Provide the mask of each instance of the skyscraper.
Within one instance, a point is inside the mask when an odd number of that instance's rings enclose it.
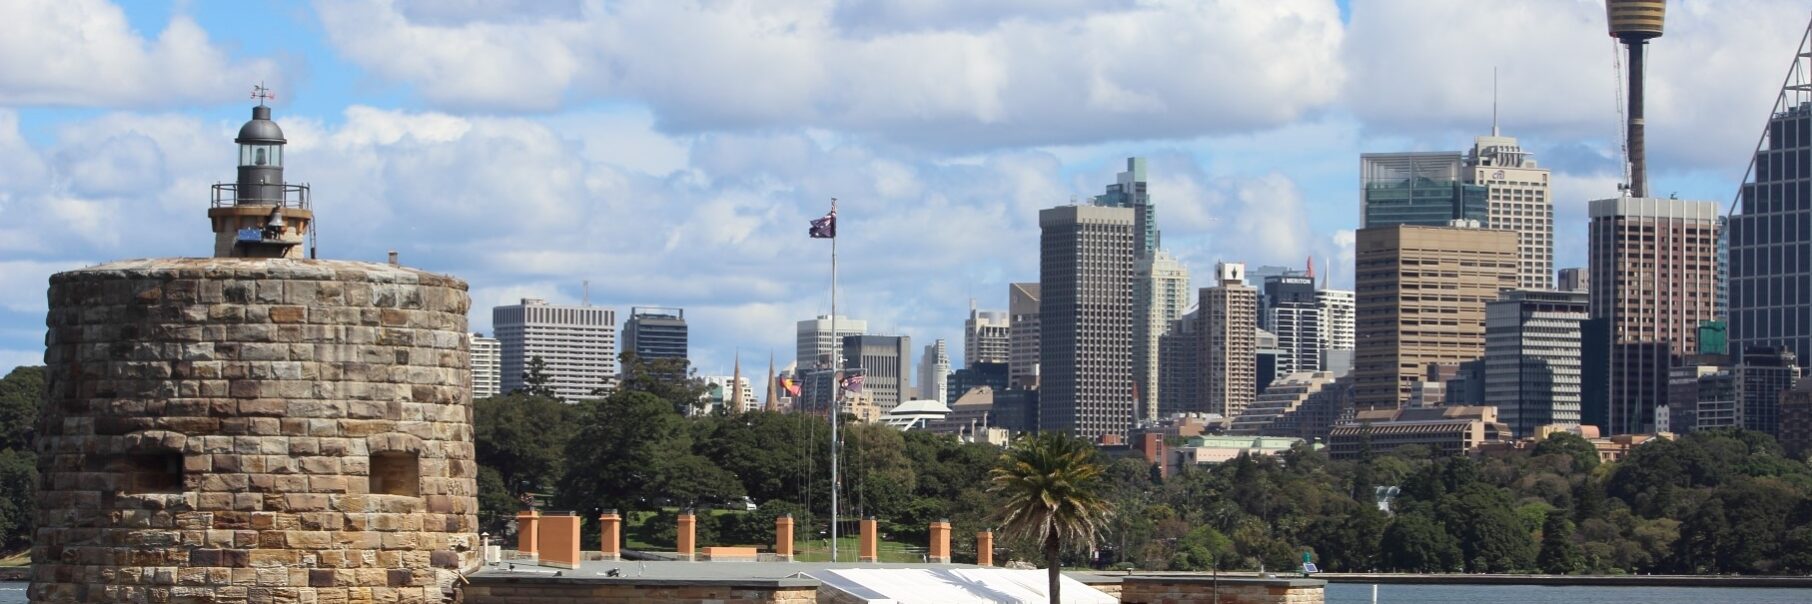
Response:
[[[965,321],[964,366],[971,366],[983,362],[994,363],[1007,363],[1010,355],[1010,321],[1008,312],[977,310],[972,300],[969,318]]]
[[[1061,206],[1041,211],[1040,286],[1040,430],[1063,431],[1094,439],[1106,434],[1124,434],[1134,421],[1131,351],[1134,209],[1091,206]]]
[[[1012,389],[1037,389],[1039,384],[1040,340],[1041,327],[1040,314],[1040,283],[1011,283],[1009,287],[1010,340],[1009,345],[1009,382]]]
[[[501,393],[501,355],[500,344],[497,339],[486,337],[481,334],[474,333],[466,335],[471,358],[472,375],[471,380],[472,395],[474,399],[496,396]]]
[[[1356,248],[1356,304],[1355,403],[1360,410],[1395,408],[1408,398],[1413,384],[1421,379],[1430,363],[1455,364],[1484,357],[1486,302],[1497,299],[1500,291],[1514,289],[1517,271],[1516,233],[1473,228],[1402,225],[1358,230]]]
[[[1580,423],[1581,351],[1581,323],[1588,317],[1588,296],[1583,292],[1517,290],[1504,293],[1501,299],[1487,303],[1484,400],[1499,407],[1500,420],[1511,427],[1517,437],[1533,436],[1537,427],[1550,424],[1576,426]]]
[[[945,340],[940,338],[925,347],[920,357],[919,374],[919,383],[917,397],[934,400],[948,404],[952,400],[948,391],[948,378],[952,369]]]
[[[1407,152],[1403,153],[1370,153],[1361,155],[1361,217],[1363,227],[1370,228],[1400,225],[1444,226],[1455,220],[1470,220],[1487,225],[1489,217],[1488,192],[1484,186],[1465,182],[1462,156],[1457,152]]]
[[[871,401],[883,411],[889,410],[906,400],[911,384],[910,362],[911,357],[909,336],[851,335],[843,338],[843,354],[846,370],[860,369],[864,376],[861,391],[868,394]]]
[[[625,321],[623,329],[623,350],[634,354],[641,359],[686,359],[688,355],[688,329],[682,308],[632,307],[629,318]]]
[[[1607,319],[1609,333],[1608,412],[1596,415],[1607,420],[1606,434],[1644,433],[1654,430],[1654,408],[1666,403],[1670,367],[1674,359],[1697,351],[1697,331],[1700,323],[1715,319],[1716,204],[1710,202],[1628,197],[1592,201],[1588,210],[1591,220],[1589,234],[1590,305],[1592,317]]]
[[[525,374],[530,360],[538,357],[543,361],[550,387],[560,399],[571,402],[594,396],[595,392],[613,387],[617,372],[617,351],[615,313],[611,308],[580,305],[554,305],[540,299],[524,298],[519,305],[493,307],[493,324],[501,350],[501,386],[505,393],[525,388]]]
[[[1283,376],[1298,372],[1322,370],[1321,352],[1327,343],[1322,333],[1322,319],[1313,277],[1302,273],[1267,277],[1262,284],[1263,306],[1258,314],[1259,326],[1277,336],[1279,355],[1275,376]]]
[[[1322,324],[1320,330],[1323,340],[1324,369],[1333,370],[1325,360],[1327,350],[1353,351],[1355,344],[1355,299],[1353,291],[1329,289],[1325,287],[1316,291],[1316,300]]]
[[[1200,410],[1231,418],[1237,415],[1256,398],[1258,379],[1257,341],[1258,290],[1245,283],[1244,264],[1220,263],[1216,270],[1216,286],[1200,289],[1198,315],[1201,325],[1198,336],[1202,347],[1198,354],[1203,363],[1201,397],[1208,407]]]
[[[1202,345],[1200,339],[1200,311],[1198,307],[1171,323],[1167,330],[1160,338],[1159,373],[1160,385],[1158,396],[1160,416],[1168,416],[1172,414],[1205,410],[1207,406],[1201,397],[1203,365],[1201,359]]]
[[[1812,101],[1777,108],[1769,120],[1763,145],[1755,154],[1751,178],[1741,188],[1737,214],[1731,217],[1729,244],[1729,318],[1732,352],[1759,346],[1780,347],[1791,351],[1799,358],[1812,358],[1812,275],[1812,227],[1808,226],[1806,209],[1812,208]]]
[[[1135,260],[1147,258],[1160,248],[1160,234],[1156,226],[1155,207],[1148,193],[1146,159],[1141,157],[1131,157],[1126,159],[1127,170],[1117,174],[1115,184],[1108,185],[1104,194],[1094,197],[1095,204],[1099,206],[1134,209],[1133,246],[1133,256]]]
[[[831,317],[821,315],[814,319],[799,321],[796,326],[796,366],[801,378],[813,371],[835,367],[840,362],[832,356],[840,352],[842,336],[867,334],[866,321],[842,316],[836,317],[836,334],[831,333]]]
[[[1513,231],[1518,234],[1518,288],[1547,291],[1553,285],[1553,210],[1549,189],[1549,170],[1538,167],[1531,154],[1521,149],[1515,137],[1500,136],[1494,123],[1492,135],[1476,137],[1474,146],[1465,157],[1465,183],[1485,186],[1488,200],[1488,219],[1483,223],[1487,228]]]
[[[1160,383],[1159,374],[1159,339],[1169,324],[1182,316],[1190,302],[1189,275],[1186,268],[1165,251],[1157,250],[1150,256],[1139,261],[1134,283],[1144,293],[1134,298],[1140,305],[1137,309],[1140,314],[1134,318],[1134,375],[1138,390],[1139,414],[1143,419],[1157,419]]]
[[[1585,267],[1560,268],[1558,275],[1558,284],[1556,289],[1560,291],[1577,292],[1589,292],[1590,278],[1590,270]]]

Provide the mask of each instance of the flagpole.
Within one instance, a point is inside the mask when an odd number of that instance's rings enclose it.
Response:
[[[836,326],[837,319],[836,300],[837,239],[835,233],[836,197],[831,200],[832,231],[831,242],[831,310],[830,329],[832,333],[833,347],[831,360],[833,373],[832,380],[833,399],[830,411],[830,465],[831,469],[830,532],[830,559],[832,563],[838,562],[838,504],[840,481],[838,466],[839,449],[838,444],[838,429],[842,392],[841,375],[839,359],[842,345]]]

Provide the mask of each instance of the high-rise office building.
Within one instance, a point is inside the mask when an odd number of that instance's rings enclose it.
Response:
[[[1808,209],[1812,209],[1812,101],[1776,107],[1768,122],[1764,142],[1755,154],[1751,178],[1741,188],[1737,212],[1729,221],[1729,320],[1732,352],[1760,346],[1786,348],[1800,358],[1812,358],[1812,264],[1812,226],[1808,226]]]
[[[741,413],[759,411],[760,406],[749,378],[733,375],[701,376],[706,390],[700,406],[693,408],[697,413],[715,413],[720,410],[726,413]]]
[[[842,338],[851,335],[862,335],[867,333],[867,321],[840,316],[835,318],[835,333],[832,333],[832,317],[820,315],[814,319],[799,321],[796,326],[796,367],[801,377],[812,372],[836,367],[840,361],[832,356],[840,353]]]
[[[1042,430],[1067,432],[1089,438],[1126,433],[1134,422],[1132,367],[1132,288],[1135,210],[1123,208],[1091,206],[1061,206],[1040,211],[1040,425]]]
[[[1269,276],[1262,284],[1263,305],[1259,313],[1259,326],[1275,335],[1278,340],[1279,355],[1275,375],[1280,377],[1299,372],[1311,372],[1322,370],[1321,355],[1328,342],[1321,331],[1323,323],[1313,276],[1305,274]]]
[[[624,323],[622,349],[643,360],[664,359],[688,359],[688,330],[683,309],[654,307],[631,307],[629,317]]]
[[[1537,427],[1552,424],[1576,426],[1580,423],[1581,349],[1581,324],[1588,316],[1588,298],[1586,293],[1531,290],[1517,290],[1504,293],[1501,299],[1487,303],[1483,401],[1498,406],[1500,420],[1509,426],[1517,437],[1533,436]]]
[[[592,397],[613,387],[618,365],[615,314],[614,309],[584,305],[554,305],[540,299],[524,298],[519,305],[498,306],[493,308],[493,325],[501,350],[501,386],[505,393],[525,388],[525,373],[532,359],[539,357],[545,366],[545,375],[556,396],[570,403]]]
[[[1200,312],[1199,308],[1170,323],[1164,335],[1160,336],[1158,405],[1160,416],[1168,416],[1172,414],[1204,410],[1208,407],[1202,398],[1202,363],[1200,355],[1202,348],[1198,331],[1200,327]]]
[[[1126,160],[1127,171],[1116,174],[1116,182],[1106,187],[1105,193],[1094,198],[1095,204],[1099,206],[1134,209],[1133,252],[1135,260],[1149,257],[1160,248],[1160,233],[1156,226],[1155,207],[1148,193],[1146,158],[1132,157]]]
[[[883,411],[889,410],[908,399],[911,382],[911,365],[910,338],[906,336],[852,335],[843,338],[843,355],[846,373],[850,370],[860,369],[865,376],[860,390],[869,396],[869,400]]]
[[[472,373],[471,378],[472,398],[476,399],[496,396],[501,393],[501,345],[497,339],[486,337],[482,334],[473,333],[467,335],[467,342],[470,353]]]
[[[1590,278],[1590,270],[1584,266],[1559,269],[1557,290],[1571,292],[1589,292]]]
[[[945,339],[939,339],[925,347],[920,357],[918,397],[937,401],[948,404],[952,400],[948,390],[948,378],[952,369]]]
[[[1202,378],[1202,399],[1208,407],[1200,410],[1231,418],[1237,415],[1256,398],[1259,378],[1257,343],[1258,290],[1245,282],[1244,265],[1236,263],[1220,263],[1216,270],[1216,286],[1200,289],[1199,296],[1198,317],[1201,322],[1199,341],[1202,345],[1199,355],[1203,363]]]
[[[1010,357],[1010,316],[1008,312],[977,310],[972,300],[969,316],[965,322],[964,357],[964,366],[971,366],[977,363],[1007,363]]]
[[[1355,403],[1362,410],[1399,407],[1408,397],[1413,384],[1423,376],[1429,363],[1452,364],[1478,359],[1484,356],[1486,304],[1505,290],[1514,289],[1517,275],[1516,233],[1475,228],[1398,225],[1390,227],[1359,229],[1356,246],[1356,350],[1354,363]]]
[[[1464,160],[1464,179],[1467,184],[1484,186],[1487,192],[1488,217],[1484,224],[1487,228],[1512,231],[1518,233],[1518,288],[1532,290],[1548,290],[1553,283],[1554,214],[1550,196],[1549,171],[1538,166],[1530,153],[1521,149],[1515,137],[1500,136],[1494,123],[1492,135],[1476,137],[1474,146]]]
[[[1165,251],[1157,250],[1151,255],[1139,261],[1134,283],[1143,292],[1135,298],[1139,315],[1134,317],[1134,371],[1140,417],[1155,420],[1158,416],[1159,391],[1161,387],[1159,376],[1159,338],[1173,321],[1181,317],[1190,303],[1189,276],[1186,268]]]
[[[1619,198],[1591,201],[1589,236],[1590,304],[1592,317],[1607,319],[1609,339],[1607,412],[1588,412],[1607,421],[1606,434],[1646,433],[1654,430],[1654,408],[1666,404],[1669,374],[1672,360],[1697,351],[1697,329],[1702,322],[1715,319],[1715,250],[1717,203],[1651,198]]]
[[[1316,291],[1316,299],[1321,321],[1320,332],[1323,338],[1323,350],[1352,351],[1355,347],[1355,296],[1353,291],[1328,289],[1324,287]],[[1324,369],[1332,369],[1327,367],[1324,361]]]
[[[1009,384],[1012,389],[1036,389],[1038,385],[1040,354],[1040,298],[1041,288],[1038,283],[1011,283],[1009,287]]]
[[[1485,186],[1466,183],[1464,161],[1459,152],[1407,152],[1403,153],[1370,153],[1361,155],[1361,223],[1366,229],[1398,225],[1446,226],[1455,220],[1468,220],[1487,225],[1490,213],[1489,196]]]
[[[1781,397],[1801,378],[1802,370],[1797,364],[1797,356],[1790,349],[1759,346],[1744,350],[1735,371],[1741,411],[1740,428],[1779,436],[1781,429]]]

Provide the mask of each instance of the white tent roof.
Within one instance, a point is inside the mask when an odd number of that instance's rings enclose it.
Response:
[[[1022,603],[1033,604],[1048,602],[1046,591],[1048,576],[1045,570],[1021,570],[990,568],[852,568],[815,571],[801,574],[820,581],[824,586],[870,604],[944,604],[954,602]],[[1064,575],[1062,582],[1062,602],[1069,604],[1116,604],[1118,599]]]

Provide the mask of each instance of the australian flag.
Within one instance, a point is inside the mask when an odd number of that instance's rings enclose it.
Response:
[[[825,216],[811,221],[808,233],[811,238],[835,238],[836,234],[836,215],[834,209]]]
[[[845,391],[861,393],[864,379],[864,374],[857,373],[843,378],[841,386]]]

